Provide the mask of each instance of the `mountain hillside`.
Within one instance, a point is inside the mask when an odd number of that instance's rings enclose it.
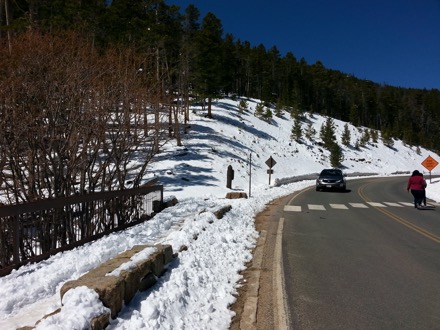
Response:
[[[214,103],[212,120],[206,117],[207,111],[200,105],[192,106],[189,134],[183,135],[183,147],[178,147],[171,141],[156,158],[152,165],[150,175],[159,177],[161,182],[165,187],[166,194],[177,196],[191,186],[194,197],[212,194],[217,197],[223,197],[230,189],[226,188],[228,166],[231,165],[234,171],[234,177],[231,188],[235,191],[251,192],[267,188],[269,184],[267,160],[271,156],[276,162],[270,180],[270,186],[294,181],[301,177],[312,178],[324,168],[331,167],[330,152],[322,146],[319,131],[328,118],[315,114],[305,113],[301,120],[303,136],[298,144],[291,137],[293,122],[289,113],[284,112],[280,117],[274,116],[268,121],[255,117],[255,109],[260,100],[246,99],[248,106],[246,111],[240,111],[238,99],[221,99]],[[379,132],[376,144],[371,138],[363,147],[355,148],[356,142],[360,140],[365,129],[348,125],[350,133],[350,145],[344,146],[341,141],[346,122],[334,120],[336,140],[343,153],[342,170],[349,175],[366,174],[388,175],[395,173],[408,173],[416,169],[424,173],[429,173],[421,164],[424,159],[430,155],[440,161],[439,155],[425,149],[403,144],[400,140],[394,140],[392,146],[384,145]],[[304,137],[304,133],[310,122],[316,132],[311,140]],[[275,108],[270,109],[275,114]]]

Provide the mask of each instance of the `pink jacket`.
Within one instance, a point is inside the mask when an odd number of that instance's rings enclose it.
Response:
[[[408,181],[407,190],[424,190],[426,187],[426,182],[423,177],[424,176],[417,175],[415,176],[411,176]]]

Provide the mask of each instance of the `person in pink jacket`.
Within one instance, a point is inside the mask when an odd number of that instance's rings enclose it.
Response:
[[[417,170],[414,170],[410,178],[408,180],[407,189],[408,193],[410,190],[414,198],[414,204],[415,208],[418,208],[421,204],[424,198],[426,185],[426,182],[421,173]]]

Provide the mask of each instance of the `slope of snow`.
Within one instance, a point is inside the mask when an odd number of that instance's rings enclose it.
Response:
[[[179,148],[169,145],[157,158],[157,162],[152,164],[151,175],[157,175],[166,186],[168,191],[178,197],[186,195],[185,188],[195,188],[190,191],[192,196],[204,196],[208,193],[222,198],[228,190],[226,186],[227,168],[230,164],[235,172],[232,189],[249,192],[249,181],[251,181],[251,190],[269,187],[268,167],[265,163],[271,155],[276,162],[271,180],[271,185],[286,178],[319,173],[324,167],[330,167],[329,151],[319,146],[319,131],[326,118],[315,114],[306,114],[302,127],[304,131],[308,122],[312,122],[316,133],[314,142],[303,138],[303,143],[296,143],[291,138],[292,121],[287,113],[280,118],[274,116],[270,123],[256,118],[253,114],[258,100],[248,100],[249,111],[239,112],[237,100],[221,99],[213,109],[213,119],[206,118],[206,111],[202,111],[200,106],[193,108],[191,130],[184,138],[184,147]],[[426,173],[420,163],[429,155],[438,159],[437,155],[421,147],[419,155],[415,147],[407,146],[397,139],[392,147],[385,147],[379,138],[378,143],[370,143],[357,151],[353,146],[362,134],[359,129],[349,125],[351,134],[351,145],[345,148],[340,141],[345,122],[334,120],[338,144],[343,148],[344,155],[343,170],[347,173],[374,173],[385,175],[403,171],[408,173],[416,168]]]

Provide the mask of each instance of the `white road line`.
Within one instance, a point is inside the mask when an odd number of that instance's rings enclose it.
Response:
[[[348,207],[343,204],[330,204],[330,207],[334,209],[348,209]]]
[[[375,202],[367,202],[368,204],[374,207],[387,207],[387,206],[381,203]]]
[[[357,208],[368,208],[368,206],[362,203],[349,203],[352,207]]]
[[[277,233],[275,244],[274,261],[273,259],[274,271],[273,281],[272,283],[274,288],[275,298],[273,302],[275,306],[274,311],[277,327],[281,330],[287,330],[290,323],[289,316],[285,294],[284,295],[285,290],[284,283],[285,283],[284,276],[284,269],[282,261],[283,252],[282,249],[282,235],[285,218],[281,218],[278,228]],[[246,324],[246,327],[240,327],[241,329],[252,328],[251,324]],[[256,319],[256,312],[254,312],[252,321]],[[256,303],[255,307],[258,305]],[[253,309],[256,311],[256,308]]]
[[[287,205],[286,206],[285,204],[284,211],[297,212],[301,212],[301,206]]]
[[[390,202],[385,202],[383,203],[389,206],[400,207],[404,207],[398,203]]]
[[[320,205],[308,204],[308,208],[311,210],[324,210],[324,211],[326,210],[324,206],[322,205]]]
[[[385,202],[381,203],[375,202],[368,202],[366,203],[374,207],[385,207],[389,206],[394,207],[413,206],[413,203],[403,202],[396,203],[394,202]],[[284,211],[289,212],[302,212],[302,206],[294,205],[284,205]],[[320,210],[325,211],[326,209],[324,205],[308,204],[308,210]],[[329,206],[333,209],[337,209],[346,210],[349,208],[344,204],[334,204],[330,203]],[[369,208],[369,206],[363,203],[348,203],[351,207],[356,208]]]

